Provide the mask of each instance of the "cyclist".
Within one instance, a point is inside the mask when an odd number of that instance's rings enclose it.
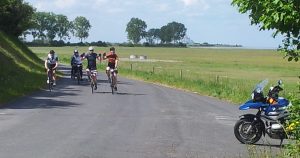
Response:
[[[100,62],[101,60],[101,55],[99,55],[95,53],[94,54],[94,49],[91,45],[88,49],[89,50],[87,54],[83,54],[83,59],[87,59],[88,63],[86,71],[87,73],[87,77],[88,75],[89,80],[91,80],[91,71],[96,71],[97,69],[96,62],[97,58]],[[97,87],[97,77],[94,82],[95,82],[95,88],[94,88],[96,91]]]
[[[106,73],[108,78],[108,81],[111,82],[110,77],[110,69],[114,69],[116,74],[115,79],[115,84],[114,82],[115,87],[114,87],[116,91],[117,89],[117,76],[118,70],[117,72],[118,61],[118,57],[115,51],[115,49],[116,48],[112,47],[110,48],[110,52],[104,56],[103,57],[104,61],[106,59],[108,59],[108,65],[106,69]]]
[[[79,54],[78,50],[74,50],[74,54],[71,59],[71,64],[72,68],[71,73],[71,78],[74,78],[76,71],[77,70],[79,70],[80,76],[81,81],[82,79],[82,61],[81,61],[82,59],[80,55]],[[80,65],[80,67],[78,67],[80,69],[77,69],[77,64],[78,65]]]
[[[52,71],[53,69],[53,84],[55,87],[56,83],[56,78],[55,71],[58,65],[58,57],[55,53],[54,50],[50,50],[50,51],[47,56],[47,60],[46,58],[44,65],[47,70],[47,77],[49,72],[51,68]],[[49,79],[47,79],[47,83],[49,83]]]

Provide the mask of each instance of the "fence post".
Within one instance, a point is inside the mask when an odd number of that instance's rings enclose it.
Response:
[[[182,80],[183,75],[182,70],[181,68],[180,73],[180,79]]]
[[[153,75],[155,71],[155,69],[154,65],[152,69]]]
[[[216,82],[219,83],[219,75],[216,75]]]
[[[131,62],[131,66],[130,70],[132,71],[133,70],[133,66]]]

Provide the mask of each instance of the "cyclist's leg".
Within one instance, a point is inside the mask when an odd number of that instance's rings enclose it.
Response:
[[[55,87],[56,83],[56,70],[54,68],[52,72],[53,78],[53,84]]]
[[[92,70],[95,71],[93,73],[93,77],[92,78],[95,85],[95,88],[93,89],[97,90],[97,71],[96,70]]]
[[[114,80],[114,84],[113,82],[114,86],[114,88],[117,92],[117,73],[115,71],[113,74]]]
[[[87,75],[89,80],[91,80],[91,76],[90,69],[88,68],[86,69],[86,73]]]
[[[115,84],[116,87],[117,85],[117,72],[114,72],[115,81],[114,85]]]
[[[106,73],[109,80],[110,78],[110,67],[108,65],[106,68]]]
[[[50,71],[48,67],[47,69],[47,83],[50,83],[50,79],[49,81],[50,77],[49,79],[50,75]]]

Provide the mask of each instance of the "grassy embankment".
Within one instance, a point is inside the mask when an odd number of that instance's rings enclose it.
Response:
[[[37,90],[41,88],[45,83],[45,72],[43,66],[43,62],[22,43],[17,39],[13,37],[9,36],[4,33],[0,31],[0,91],[0,104],[2,104],[12,100],[16,97],[25,95]]]
[[[116,47],[117,51],[121,59],[120,60],[119,72],[123,76],[154,82],[192,91],[207,95],[216,97],[236,103],[240,103],[249,98],[250,94],[256,83],[266,78],[270,81],[268,87],[272,84],[276,84],[278,79],[283,79],[285,86],[285,92],[290,92],[297,91],[296,86],[300,72],[300,63],[290,62],[282,58],[283,56],[274,50],[254,50],[232,49],[176,48],[140,48]],[[50,47],[33,47],[31,48],[38,56],[43,57],[50,49],[54,49],[58,54],[61,62],[69,64],[70,58],[74,48],[70,47],[48,48]],[[147,62],[137,61],[133,61],[128,59],[130,55],[146,55],[148,58]],[[96,48],[95,49],[97,53],[106,51],[110,48]],[[87,47],[76,48],[81,52],[85,52]],[[104,65],[99,68],[104,72]],[[182,76],[179,74],[182,70]]]

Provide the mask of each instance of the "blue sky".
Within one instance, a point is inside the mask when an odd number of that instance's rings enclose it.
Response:
[[[125,31],[126,25],[132,17],[140,18],[146,22],[147,26],[147,30],[153,28],[159,28],[170,22],[176,21],[184,24],[187,29],[187,34],[193,41],[201,43],[206,42],[210,43],[233,44],[240,44],[246,47],[267,48],[277,48],[281,41],[281,37],[274,39],[272,36],[272,31],[259,31],[258,27],[250,24],[249,15],[243,15],[238,12],[236,7],[231,6],[231,0],[143,0],[58,0],[24,0],[35,7],[39,11],[53,12],[57,14],[63,14],[68,16],[69,20],[73,20],[78,16],[84,16],[89,20],[92,26],[89,37],[84,41],[92,41],[127,42],[127,35]],[[71,41],[80,41],[73,37]]]

